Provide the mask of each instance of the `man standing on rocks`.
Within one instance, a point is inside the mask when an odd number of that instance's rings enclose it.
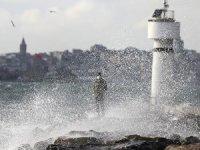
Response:
[[[94,83],[93,88],[95,98],[96,102],[96,109],[99,116],[103,116],[105,113],[104,99],[105,93],[107,89],[107,85],[106,81],[102,78],[102,76],[101,72],[99,72]]]

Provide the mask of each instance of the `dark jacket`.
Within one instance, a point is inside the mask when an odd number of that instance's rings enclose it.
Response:
[[[93,86],[94,95],[96,96],[103,95],[107,89],[107,85],[106,81],[102,78],[98,79],[96,79]]]

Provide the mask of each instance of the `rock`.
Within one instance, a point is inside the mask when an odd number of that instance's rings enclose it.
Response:
[[[70,132],[70,134],[75,136],[74,138],[70,138],[66,136],[60,137],[53,143],[55,144],[48,145],[48,146],[47,150],[132,150],[130,149],[137,150],[164,150],[167,146],[172,145],[180,145],[180,137],[178,136],[174,136],[174,139],[170,139],[159,137],[153,137],[155,138],[149,137],[143,137],[139,135],[130,135],[123,137],[120,138],[122,139],[102,139],[100,135],[101,135],[101,133],[93,131],[86,132],[80,131],[74,131]],[[76,137],[76,135],[84,135],[87,137]],[[88,135],[96,135],[96,137],[88,137]],[[107,132],[106,135],[110,135]]]
[[[84,136],[85,137],[96,137],[100,135],[102,133],[97,132],[93,130],[88,130],[90,131],[70,131],[68,134],[68,135],[78,137],[79,136],[80,137]]]
[[[168,146],[168,147],[164,149],[166,150],[200,150],[200,144],[199,143],[197,144],[184,145],[180,146],[174,146],[172,145],[173,146]]]
[[[77,148],[73,147],[67,147],[59,145],[55,145],[51,144],[53,145],[49,145],[46,150],[112,150],[110,147],[106,146],[101,146],[103,147],[99,146],[88,146],[90,145],[86,146]]]
[[[33,150],[29,144],[24,144],[19,147],[18,146],[18,150]]]
[[[150,138],[152,137],[144,137],[137,135],[128,135],[130,136],[126,136],[126,138],[132,141],[138,141],[153,142],[163,143],[172,144],[178,144],[174,142],[176,141],[173,140],[160,137]]]
[[[55,145],[59,145],[69,147],[78,147],[90,145],[102,145],[103,143],[103,142],[94,137],[85,137],[71,138],[63,137],[59,137],[54,143]]]
[[[167,145],[164,143],[155,142],[151,142],[137,141],[138,142],[133,142],[125,144],[118,145],[113,148],[113,150],[133,150],[131,149],[136,150],[163,150],[165,149]]]
[[[137,135],[130,135],[125,137],[129,139],[129,140],[138,141],[153,141],[153,138],[148,137],[144,137]]]
[[[75,150],[72,148],[67,148],[63,146],[51,144],[50,146],[49,144],[46,150]]]
[[[179,143],[175,142],[172,140],[160,137],[150,138],[152,137],[144,137],[137,135],[128,135],[130,136],[125,136],[127,137],[123,139],[115,142],[115,144],[121,144],[114,147],[115,150],[126,150],[130,149],[143,150],[164,150],[168,145],[175,144],[180,144],[180,141]]]
[[[169,138],[172,140],[177,141],[181,141],[181,136],[177,134],[172,134]]]
[[[199,138],[192,136],[188,137],[186,137],[183,143],[184,144],[186,145],[191,144],[200,143],[200,142]]]
[[[172,135],[168,138],[172,140],[174,144],[178,145],[182,145],[181,144],[183,140],[180,135],[176,134],[174,134]]]
[[[42,141],[35,143],[34,148],[34,150],[47,150],[45,149],[49,146],[47,145],[53,144],[53,139],[52,138],[45,141]]]
[[[116,134],[109,132],[97,132],[93,130],[88,130],[90,131],[73,131],[69,132],[66,136],[73,137],[94,137],[98,139],[105,140],[110,140],[114,138],[117,138],[118,134],[114,133]]]
[[[108,143],[113,145],[114,144],[121,144],[131,141],[127,138],[124,138],[119,140],[113,141],[108,142]]]

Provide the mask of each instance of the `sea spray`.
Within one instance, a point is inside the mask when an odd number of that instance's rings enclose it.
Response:
[[[199,137],[197,130],[192,127],[192,125],[189,127],[184,124],[179,124],[173,113],[171,114],[166,114],[158,110],[152,113],[149,108],[149,104],[148,93],[145,93],[141,85],[133,84],[131,87],[131,84],[122,86],[114,84],[110,85],[105,103],[106,105],[106,113],[104,117],[100,118],[96,117],[95,106],[95,101],[93,97],[91,83],[34,83],[27,85],[18,85],[22,83],[11,83],[11,86],[8,92],[15,91],[10,93],[12,99],[8,99],[6,102],[2,100],[1,108],[0,135],[0,147],[9,150],[13,150],[22,144],[29,144],[33,147],[36,142],[46,140],[50,138],[55,138],[59,136],[65,135],[71,131],[86,131],[93,130],[99,132],[110,132],[121,136],[133,134],[137,134],[147,136],[159,136],[168,137],[173,134],[176,133],[184,137],[194,135]],[[18,92],[19,96],[15,96],[16,92]]]

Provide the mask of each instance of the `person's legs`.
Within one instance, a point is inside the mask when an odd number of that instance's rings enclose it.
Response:
[[[100,97],[100,110],[101,116],[104,116],[105,114],[104,99],[104,97],[103,93]]]
[[[100,101],[99,96],[97,96],[95,97],[96,101],[96,111],[100,117]]]
[[[104,96],[105,95],[101,94],[99,95],[95,98],[96,100],[96,110],[99,116],[104,116],[105,114],[105,109],[104,100]]]

